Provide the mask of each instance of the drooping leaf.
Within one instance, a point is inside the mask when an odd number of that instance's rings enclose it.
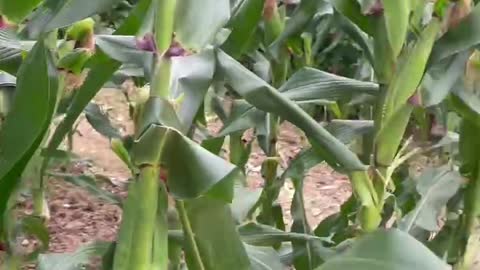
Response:
[[[382,230],[366,235],[354,243],[352,247],[343,254],[339,255],[328,261],[317,269],[320,270],[348,270],[352,269],[359,270],[400,270],[411,269],[434,270],[447,270],[451,268],[420,242],[406,233],[395,229],[386,231]]]
[[[0,3],[0,13],[8,18],[8,19],[18,23],[22,21],[42,0],[28,0],[20,1],[2,0]]]
[[[278,91],[223,52],[219,51],[217,55],[218,67],[228,84],[251,104],[263,111],[274,113],[293,123],[303,130],[309,138],[317,143],[321,146],[323,151],[327,152],[339,164],[349,170],[364,170],[365,167],[355,154],[348,149],[348,147],[343,144],[330,134],[305,112],[292,101],[281,95]]]
[[[102,135],[108,138],[122,138],[119,130],[113,127],[108,116],[104,113],[102,111],[98,105],[94,103],[89,103],[85,109],[85,115],[87,120],[94,129]]]
[[[468,53],[462,53],[443,60],[430,68],[423,81],[421,94],[422,94],[422,104],[427,107],[439,104],[440,102],[444,100],[461,77],[465,71],[465,67],[468,57]]]
[[[245,248],[248,254],[251,264],[251,270],[272,270],[283,269],[286,267],[282,263],[279,255],[273,248],[269,247],[264,247],[252,246],[245,243]]]
[[[237,12],[233,14],[226,27],[231,29],[232,31],[228,38],[222,46],[222,49],[227,53],[237,59],[245,50],[248,45],[250,39],[254,33],[261,18],[265,0],[246,0],[241,2]]]
[[[211,44],[214,39],[216,34],[228,21],[230,17],[230,4],[229,0],[206,0],[202,1],[192,0],[177,0],[175,28],[176,38],[185,48],[192,49],[197,51],[204,48],[207,44]]]
[[[18,179],[31,158],[34,154],[42,141],[53,115],[57,97],[58,85],[57,74],[53,66],[52,58],[43,41],[39,41],[24,61],[18,73],[15,99],[12,107],[4,123],[0,132],[0,189],[2,193],[0,197],[0,222],[3,218],[3,215],[10,195],[18,184]]]
[[[176,98],[182,99],[178,112],[179,118],[183,125],[189,127],[191,126],[198,111],[202,104],[203,104],[206,93],[212,82],[215,69],[215,56],[212,48],[208,48],[196,54],[190,56],[175,58],[173,59],[172,70],[172,82],[171,91]]]
[[[99,257],[106,253],[110,246],[110,243],[104,242],[98,242],[83,246],[76,251],[72,253],[60,253],[40,254],[38,262],[38,270],[79,270],[84,268],[86,264],[88,264],[92,258],[92,257],[97,256]]]
[[[91,100],[105,83],[111,78],[114,73],[121,65],[120,63],[107,57],[104,52],[98,51],[90,58],[89,65],[90,70],[87,77],[81,87],[76,90],[74,98],[71,103],[64,119],[60,122],[52,136],[49,143],[48,148],[49,152],[55,150],[63,140],[65,136],[71,129],[77,119]],[[141,26],[142,20],[149,8],[151,0],[142,0],[137,5],[130,15],[114,34],[123,35],[134,35]]]
[[[462,177],[458,172],[453,170],[447,165],[437,168],[427,168],[416,181],[417,183],[416,187],[417,191],[422,197],[415,208],[403,218],[399,225],[399,229],[409,232],[415,225],[429,231],[438,231],[440,228],[438,222],[443,207],[447,204],[448,200],[454,196],[462,184]]]
[[[70,25],[73,23],[94,15],[103,12],[107,11],[120,2],[120,0],[102,0],[94,1],[86,5],[83,0],[69,0],[65,1],[49,0],[45,0],[42,5],[35,10],[27,24],[24,30],[30,37],[35,38],[43,32],[48,32],[57,28],[65,27]]]
[[[185,230],[186,222],[190,226],[191,234],[186,233],[186,238],[185,254],[188,267],[193,270],[201,269],[224,270],[224,269],[241,270],[250,269],[250,264],[247,254],[238,234],[232,218],[230,210],[227,204],[218,200],[203,197],[197,199],[185,201],[186,215],[187,220],[182,221]],[[185,218],[180,211],[180,219]],[[200,263],[204,268],[199,267]]]
[[[470,14],[466,17],[455,27],[447,31],[435,44],[430,59],[430,63],[435,63],[452,55],[472,47],[480,43],[480,6],[478,3]]]
[[[126,64],[133,64],[140,68],[142,68],[151,73],[151,64],[153,60],[153,56],[154,52],[142,50],[136,47],[136,40],[135,36],[119,35],[97,35],[95,38],[96,45],[106,54],[113,59]],[[148,72],[147,75],[151,75]]]
[[[179,133],[177,130],[157,125],[151,125],[138,139],[132,153],[132,158],[136,166],[140,166],[144,164],[151,164],[152,160],[158,160],[158,154],[162,157],[162,163],[168,170],[168,186],[171,193],[178,198],[187,199],[195,198],[203,194],[219,183],[226,179],[229,175],[234,173],[235,166],[205,149],[193,141]],[[153,144],[147,145],[141,142],[145,140],[154,142],[158,141],[158,138],[163,138],[164,143],[157,147]],[[232,201],[231,197],[225,200]]]

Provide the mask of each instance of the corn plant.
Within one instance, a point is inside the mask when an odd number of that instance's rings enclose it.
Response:
[[[0,264],[7,269],[20,269],[23,263],[38,262],[38,269],[78,269],[93,255],[104,256],[103,269],[287,269],[449,269],[473,269],[478,251],[478,169],[479,160],[475,135],[479,131],[478,82],[480,6],[472,1],[382,0],[303,0],[299,2],[267,0],[141,0],[126,6],[123,1],[103,0],[97,2],[36,0],[18,1],[2,0],[0,4],[0,69],[17,78],[3,81],[0,135],[0,245],[6,258]],[[48,174],[55,175],[50,165],[65,138],[71,136],[77,119],[83,112],[98,131],[111,139],[112,149],[131,171],[132,179],[128,184],[128,197],[123,201],[98,188],[90,188],[101,198],[121,205],[123,209],[122,223],[115,243],[97,243],[81,248],[74,254],[45,254],[48,243],[44,200]],[[328,217],[314,228],[307,222],[303,197],[303,181],[308,170],[321,162],[348,176],[354,195],[341,206],[340,212]],[[118,82],[126,77],[140,78],[131,113],[135,126],[133,134],[122,137],[90,101],[107,82]],[[285,120],[298,127],[308,140],[309,145],[282,171],[277,149],[278,131]],[[252,145],[242,142],[242,134],[251,127],[266,158],[262,165],[263,189],[251,190],[245,187],[245,167]],[[359,54],[353,58],[358,68],[340,75],[321,70],[333,51],[340,48],[338,40],[349,40]],[[291,209],[293,222],[291,231],[286,231],[282,211],[276,200],[285,181],[292,181],[295,191]],[[31,186],[36,209],[34,216],[18,218],[14,206],[21,186]],[[19,234],[33,234],[43,245],[31,254],[22,254],[17,247],[16,239]],[[440,159],[440,165],[424,168],[420,176],[408,172],[409,162],[417,156]],[[309,113],[312,105],[322,105],[335,120],[318,123]],[[111,34],[93,32],[97,13],[116,31]],[[224,125],[219,133],[211,133],[207,127],[209,116],[213,112]],[[220,155],[223,145],[230,149],[228,161]],[[231,96],[235,96],[229,109],[223,104]],[[113,17],[118,9],[129,14]],[[345,119],[354,111],[358,120]],[[333,32],[339,32],[332,41],[327,39]],[[60,120],[57,126],[52,124],[58,116]]]

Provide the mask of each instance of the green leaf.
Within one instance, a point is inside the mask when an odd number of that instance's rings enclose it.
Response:
[[[205,197],[197,199],[185,201],[186,211],[188,221],[182,220],[184,232],[189,230],[186,228],[187,222],[191,229],[191,236],[186,233],[185,237],[190,237],[186,242],[185,252],[187,264],[191,270],[203,269],[220,270],[228,269],[235,270],[243,270],[250,269],[250,264],[244,247],[236,230],[228,205],[221,201]],[[200,260],[203,268],[197,267],[195,261]],[[182,212],[180,212],[180,218],[182,219]]]
[[[294,232],[308,234],[313,234],[306,216],[306,212],[304,200],[304,181],[305,175],[302,174],[297,177],[291,177],[295,190],[291,206],[291,212],[293,221],[291,231]],[[302,243],[293,239],[292,246],[294,252],[305,248],[306,254],[293,260],[294,262],[295,269],[302,270],[312,270],[324,262],[315,249],[319,246],[312,242]]]
[[[339,100],[348,101],[357,96],[362,95],[370,95],[374,96],[378,94],[378,85],[374,83],[360,81],[336,75],[312,68],[303,68],[292,75],[289,79],[279,90],[286,98],[299,102],[319,100],[337,101]]]
[[[374,61],[372,45],[367,35],[356,25],[339,13],[335,13],[334,18],[337,25],[355,42],[360,46],[371,65],[374,65],[375,61]]]
[[[22,63],[22,55],[20,50],[2,47],[0,47],[0,70],[7,72],[14,75],[18,73],[17,72],[19,68]]]
[[[72,253],[60,253],[40,254],[38,262],[38,270],[78,270],[82,269],[88,262],[89,264],[91,258],[95,256],[101,256],[107,252],[110,246],[110,243],[104,242],[98,242],[83,246],[76,251]]]
[[[118,35],[96,35],[95,38],[96,45],[106,54],[111,58],[125,64],[133,64],[140,68],[144,68],[147,72],[146,76],[150,76],[151,72],[151,68],[150,66],[153,60],[153,52],[146,51],[138,49],[136,45],[136,36]]]
[[[18,23],[22,21],[42,0],[26,0],[18,1],[4,0],[0,0],[0,14],[5,15],[8,19]]]
[[[177,0],[175,28],[175,39],[181,43],[186,48],[196,50],[202,49],[208,44],[212,44],[216,34],[228,21],[230,17],[230,4],[229,0],[205,0],[201,1],[195,0]]]
[[[256,204],[260,198],[262,191],[260,188],[256,189],[245,187],[239,184],[235,184],[234,189],[234,197],[231,206],[232,215],[237,223],[241,223],[245,221],[248,215],[251,210]]]
[[[364,16],[362,13],[361,7],[357,1],[353,0],[330,0],[331,4],[333,5],[335,9],[349,19],[363,31],[373,37],[374,29],[375,20],[368,16]]]
[[[388,39],[392,50],[394,59],[396,59],[400,53],[404,45],[408,30],[411,7],[410,6],[410,1],[387,0],[383,0],[384,14]]]
[[[234,133],[238,131],[242,131],[254,127],[260,130],[265,121],[266,113],[257,109],[243,100],[237,101],[233,101],[230,115],[224,122],[222,129],[219,134],[219,136],[225,136]]]
[[[262,247],[252,246],[245,243],[245,248],[248,254],[251,264],[251,270],[274,270],[285,269],[286,266],[282,264],[279,254],[271,247]]]
[[[14,103],[4,123],[0,132],[0,189],[2,193],[0,197],[0,222],[2,218],[10,195],[18,184],[18,179],[31,158],[34,154],[42,141],[53,115],[57,98],[58,85],[57,74],[54,68],[51,56],[43,41],[39,41],[28,55],[18,72],[17,85]]]
[[[302,32],[306,26],[311,20],[314,15],[318,16],[332,13],[331,6],[326,2],[322,0],[303,0],[296,9],[291,17],[287,22],[285,28],[278,37],[271,45],[270,48],[276,58],[280,57],[280,50],[286,41],[291,37]]]
[[[457,85],[459,79],[461,79],[465,71],[465,67],[469,56],[468,52],[464,52],[445,59],[432,66],[424,78],[422,84],[422,102],[425,107],[428,107],[436,105],[443,101],[451,91],[454,86]]]
[[[190,199],[195,198],[203,194],[229,176],[234,173],[235,166],[205,149],[193,141],[179,133],[177,130],[158,125],[152,125],[136,140],[132,155],[132,159],[137,166],[148,164],[157,159],[156,156],[160,155],[162,158],[162,163],[168,170],[168,186],[171,194],[179,198],[186,199]],[[163,138],[164,143],[156,148],[154,144],[146,144],[145,141],[157,142],[159,138]],[[228,197],[227,202],[233,199]],[[168,153],[176,153],[173,155]]]
[[[348,102],[355,98],[364,96],[369,97],[378,95],[378,85],[373,83],[360,81],[336,75],[315,69],[311,68],[303,68],[292,75],[290,78],[279,90],[282,95],[300,104],[316,103],[314,104],[322,103],[329,104],[330,102],[339,101]],[[256,109],[243,100],[234,100],[232,107],[232,111],[229,118],[224,123],[220,136],[224,136],[232,133],[254,127],[261,129],[265,119],[265,112]]]
[[[108,116],[104,113],[102,111],[98,105],[94,103],[89,103],[85,109],[85,115],[87,120],[94,129],[99,133],[104,136],[108,138],[122,138],[119,130],[113,127]]]
[[[78,175],[59,173],[51,173],[49,174],[55,177],[62,178],[66,182],[81,188],[88,192],[92,195],[105,201],[112,204],[121,205],[122,203],[121,198],[108,191],[104,190],[98,186],[96,178],[86,175]]]
[[[91,100],[106,82],[111,78],[115,71],[119,68],[121,64],[114,60],[110,59],[102,51],[98,50],[93,57],[90,59],[89,64],[90,71],[82,86],[77,90],[64,119],[58,125],[50,140],[48,147],[48,151],[53,151],[60,145],[66,135],[72,128],[77,119]],[[143,19],[150,6],[151,0],[142,0],[137,5],[130,15],[114,34],[123,35],[134,35],[140,27]]]
[[[304,243],[311,242],[317,242],[321,243],[327,240],[324,238],[318,237],[314,235],[304,233],[290,232],[286,232],[273,227],[252,222],[239,226],[238,230],[241,237],[244,242],[250,245],[261,246],[272,246],[283,242],[296,241]],[[327,250],[325,247],[325,251]]]
[[[23,61],[22,52],[31,50],[36,41],[24,41],[19,39],[14,31],[8,29],[4,29],[0,31],[0,69],[14,75],[17,73],[18,69]]]
[[[458,172],[453,170],[449,165],[445,165],[437,168],[427,168],[417,180],[416,190],[421,195],[421,199],[416,204],[417,206],[412,211],[405,215],[399,224],[399,229],[409,232],[415,225],[429,231],[437,231],[441,228],[438,223],[442,209],[446,206],[447,202],[457,193],[462,184],[462,177]]]
[[[231,18],[226,27],[231,29],[231,33],[221,48],[232,57],[237,58],[244,52],[247,47],[252,36],[257,28],[257,26],[261,19],[265,0],[246,0],[242,1],[236,13]]]
[[[415,92],[420,83],[426,68],[427,62],[437,35],[440,30],[440,22],[434,18],[424,30],[417,41],[396,72],[388,88],[382,109],[377,112],[378,127],[376,141],[377,152],[376,157],[376,161],[380,164],[388,166],[394,157],[397,151],[401,141],[413,107],[407,101]]]
[[[430,59],[430,63],[434,63],[439,61],[459,52],[466,50],[480,43],[480,6],[478,3],[470,14],[466,17],[455,27],[447,31],[435,44]]]
[[[60,59],[56,66],[60,69],[61,69],[72,72],[75,74],[80,74],[82,71],[86,62],[87,62],[91,55],[91,53],[88,49],[82,48],[78,48],[68,53]]]
[[[333,258],[317,269],[320,270],[348,270],[352,269],[359,270],[402,270],[411,269],[434,270],[447,270],[451,268],[420,242],[409,235],[396,229],[386,231],[382,230],[364,236],[354,243],[352,247],[344,253]]]
[[[225,78],[227,83],[239,94],[245,98],[248,102],[257,108],[264,111],[277,114],[279,116],[291,122],[304,131],[309,138],[319,144],[323,150],[333,157],[339,164],[349,170],[365,170],[365,167],[355,154],[333,136],[329,133],[312,118],[292,101],[281,95],[278,91],[237,62],[233,58],[220,51],[217,53],[218,69]]]
[[[87,4],[82,0],[67,0],[63,1],[51,0],[45,0],[42,5],[35,10],[27,24],[24,30],[29,37],[35,38],[42,33],[51,31],[55,29],[68,26],[76,22],[99,13],[107,11],[120,2],[120,0],[100,0],[91,2]]]
[[[212,82],[215,69],[215,55],[212,48],[207,48],[196,54],[184,57],[173,58],[172,83],[171,90],[174,96],[182,99],[178,112],[179,118],[183,125],[187,127],[191,126],[198,111],[202,104],[203,104],[206,93]]]

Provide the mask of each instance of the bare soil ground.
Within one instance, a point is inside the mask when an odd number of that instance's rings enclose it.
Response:
[[[51,235],[50,252],[67,252],[76,250],[80,245],[98,240],[114,241],[121,219],[121,209],[116,206],[104,202],[90,195],[85,191],[64,183],[60,180],[52,179],[49,184],[49,205],[51,212],[51,218],[48,225]],[[99,134],[83,119],[79,126],[79,132],[74,139],[74,152],[84,158],[91,160],[91,164],[82,162],[72,169],[79,172],[86,171],[106,176],[112,180],[108,183],[104,183],[106,188],[121,196],[125,196],[125,184],[130,177],[128,169],[117,158],[110,150],[108,140]],[[313,168],[308,174],[305,180],[305,205],[310,224],[314,226],[327,216],[338,211],[341,204],[347,199],[351,192],[347,178],[335,172],[327,166],[322,164]],[[96,98],[97,103],[107,110],[114,124],[124,132],[130,131],[132,127],[128,115],[128,107],[123,96],[118,90],[103,89]],[[296,128],[289,124],[284,124],[281,129],[278,149],[284,166],[301,151],[303,143],[301,133]],[[248,164],[248,181],[253,186],[262,185],[263,181],[260,175],[260,166],[264,158],[257,146],[254,150]],[[292,184],[287,182],[280,195],[279,199],[285,214],[285,220],[288,224],[291,219],[289,210],[294,190]]]

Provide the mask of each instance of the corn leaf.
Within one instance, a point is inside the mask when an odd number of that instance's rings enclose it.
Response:
[[[387,92],[384,104],[381,113],[380,127],[379,134],[377,138],[377,161],[387,166],[396,152],[411,112],[411,106],[407,104],[408,99],[414,94],[423,77],[427,62],[430,53],[437,34],[440,29],[440,23],[435,20],[430,23],[424,30],[419,39],[402,64],[392,80]],[[395,128],[396,132],[389,131],[390,128]],[[390,134],[398,134],[393,136]]]
[[[185,201],[186,214],[188,218],[188,222],[191,227],[192,235],[186,235],[188,238],[185,243],[185,254],[188,267],[193,270],[203,269],[220,270],[228,269],[237,270],[242,270],[251,269],[248,257],[242,242],[241,242],[231,215],[230,209],[226,203],[206,197],[196,199]],[[203,268],[200,268],[198,264],[202,264]],[[183,223],[185,231],[185,223]]]
[[[233,219],[234,217],[235,222],[240,223],[244,222],[248,218],[249,213],[259,200],[262,193],[262,189],[260,188],[254,189],[246,187],[239,183],[234,184],[234,196],[232,202],[230,206],[232,213]]]
[[[99,0],[90,2],[87,4],[82,0],[69,0],[65,1],[49,0],[45,0],[42,5],[38,7],[32,15],[24,30],[27,36],[35,38],[43,32],[48,32],[55,29],[68,26],[73,23],[94,15],[103,12],[110,10],[116,4],[120,3],[120,0]]]
[[[18,23],[22,21],[37,5],[41,3],[42,0],[28,0],[18,1],[4,0],[0,0],[0,14],[4,15],[10,20]]]
[[[450,198],[456,194],[462,184],[462,177],[458,172],[451,169],[449,165],[445,165],[437,168],[427,168],[416,181],[416,190],[422,196],[415,209],[414,209],[403,217],[399,224],[399,229],[409,232],[415,226],[416,226],[429,231],[438,231],[440,228],[438,222],[442,210],[446,205]]]
[[[228,176],[235,173],[235,166],[200,146],[174,129],[158,125],[151,125],[136,141],[132,154],[132,158],[136,166],[140,166],[144,164],[151,164],[152,161],[158,160],[158,156],[163,157],[161,161],[168,170],[168,186],[172,195],[182,199],[192,199],[204,194],[216,185],[228,180]],[[146,144],[145,141],[157,142],[159,138],[163,138],[164,144],[157,147],[153,144]],[[233,194],[222,194],[229,203],[232,200]]]
[[[280,52],[282,47],[289,38],[302,32],[307,24],[309,23],[314,15],[318,15],[331,14],[332,12],[331,6],[326,2],[322,0],[303,0],[296,9],[291,17],[288,21],[284,29],[275,41],[274,40],[270,47],[273,55],[277,58],[280,57]]]
[[[344,16],[338,13],[334,13],[334,18],[337,25],[356,43],[361,47],[366,57],[372,66],[375,64],[374,60],[371,41],[369,40],[367,35],[356,25],[349,20]]]
[[[104,113],[97,104],[93,103],[89,103],[85,109],[85,115],[87,120],[94,129],[99,133],[104,136],[108,138],[121,138],[120,132],[117,128],[113,127],[107,114]]]
[[[384,14],[388,39],[393,53],[393,57],[397,58],[401,51],[405,42],[407,34],[409,22],[410,13],[411,9],[409,1],[387,0],[383,0]]]
[[[284,242],[295,241],[306,242],[313,241],[317,241],[321,243],[327,240],[326,239],[309,234],[304,233],[290,232],[286,232],[273,227],[253,222],[249,222],[251,223],[244,224],[238,227],[239,234],[244,242],[251,245],[262,246],[272,246]],[[327,251],[326,247],[324,251]]]
[[[96,45],[106,54],[111,58],[117,61],[121,62],[125,64],[133,64],[140,68],[142,68],[147,71],[145,75],[148,77],[151,73],[151,64],[153,60],[153,52],[141,50],[136,47],[136,37],[132,35],[131,36],[123,35],[96,35],[95,38]]]
[[[43,41],[39,41],[28,55],[21,67],[18,73],[16,94],[13,105],[4,123],[0,132],[0,189],[2,193],[0,197],[0,222],[3,218],[3,215],[10,195],[18,184],[18,179],[31,158],[34,154],[42,141],[53,115],[57,98],[58,84],[57,75],[54,68],[51,56],[45,46]]]
[[[55,150],[63,140],[65,136],[71,129],[76,120],[90,101],[107,81],[111,78],[114,73],[121,65],[119,62],[108,58],[108,56],[103,52],[98,49],[94,56],[90,59],[89,64],[90,70],[86,79],[82,86],[76,90],[76,93],[68,110],[65,117],[56,128],[48,145],[48,152]],[[124,23],[119,27],[115,34],[122,35],[134,35],[140,27],[142,22],[141,18],[143,18],[148,10],[151,0],[143,0],[138,3],[136,7],[131,13]]]
[[[354,243],[352,247],[343,254],[335,257],[317,269],[320,270],[348,270],[352,269],[361,270],[383,270],[387,269],[392,270],[417,269],[428,270],[447,270],[451,268],[420,242],[406,233],[395,229],[386,231],[382,230],[366,235]]]
[[[226,27],[232,31],[228,38],[222,46],[222,49],[234,58],[238,58],[243,53],[247,47],[250,39],[257,28],[257,26],[261,19],[265,0],[245,0],[240,3],[237,12],[234,13]]]
[[[422,83],[422,102],[425,107],[428,107],[436,105],[443,101],[453,89],[455,85],[460,85],[459,81],[464,73],[469,54],[467,52],[463,52],[445,59],[433,65],[425,76]]]
[[[97,184],[97,180],[93,177],[86,175],[77,175],[61,173],[52,173],[49,175],[59,178],[63,178],[64,181],[71,184],[83,189],[90,193],[92,195],[107,202],[112,204],[121,205],[122,203],[120,198],[114,194],[108,191],[104,190]]]
[[[312,234],[312,230],[307,220],[304,197],[304,180],[305,175],[301,174],[296,177],[290,177],[294,186],[295,190],[290,210],[291,212],[293,221],[291,229],[292,232],[308,234]],[[292,244],[293,250],[305,249],[306,253],[305,256],[301,256],[294,259],[294,263],[295,269],[302,270],[312,270],[322,264],[323,260],[319,253],[318,248],[322,248],[318,244],[311,242],[303,243],[296,240],[292,240]]]
[[[259,247],[246,244],[245,245],[251,264],[251,270],[272,270],[283,269],[286,267],[282,263],[279,255],[273,248],[269,247]]]
[[[361,95],[370,95],[374,96],[378,94],[378,85],[374,83],[360,81],[340,76],[311,68],[303,68],[292,75],[286,83],[279,88],[279,90],[285,98],[287,98],[297,102],[304,102],[312,100],[321,100],[336,101],[340,100],[345,101],[351,100],[353,97]]]
[[[207,48],[196,54],[184,57],[173,58],[172,77],[172,83],[171,90],[175,98],[182,98],[178,111],[178,116],[183,125],[187,127],[191,126],[197,113],[202,105],[207,91],[211,84],[213,79],[215,68],[215,56],[213,48]]]
[[[436,42],[430,58],[430,63],[432,64],[440,61],[452,55],[470,48],[480,43],[480,4],[477,4],[469,15],[465,18],[455,27],[450,29]]]
[[[39,257],[38,270],[77,270],[82,268],[89,263],[92,258],[96,256],[101,256],[107,252],[110,246],[110,243],[104,242],[98,242],[96,243],[88,244],[71,253],[59,253],[41,254]]]
[[[360,4],[356,1],[352,0],[331,0],[330,2],[336,10],[342,14],[360,28],[364,32],[372,36],[374,33],[374,27],[375,21],[371,17],[363,16]]]
[[[365,167],[355,154],[349,150],[346,146],[328,132],[292,101],[281,95],[278,91],[237,62],[232,58],[219,50],[217,55],[218,67],[221,75],[225,77],[227,83],[239,94],[255,107],[261,110],[275,114],[293,123],[303,130],[310,139],[314,141],[339,164],[348,170],[364,170]]]
[[[185,48],[192,49],[197,51],[204,48],[208,44],[212,44],[216,34],[228,21],[230,17],[230,4],[229,0],[205,0],[201,1],[195,0],[177,0],[176,12],[175,31],[176,35],[175,39],[179,41]]]

